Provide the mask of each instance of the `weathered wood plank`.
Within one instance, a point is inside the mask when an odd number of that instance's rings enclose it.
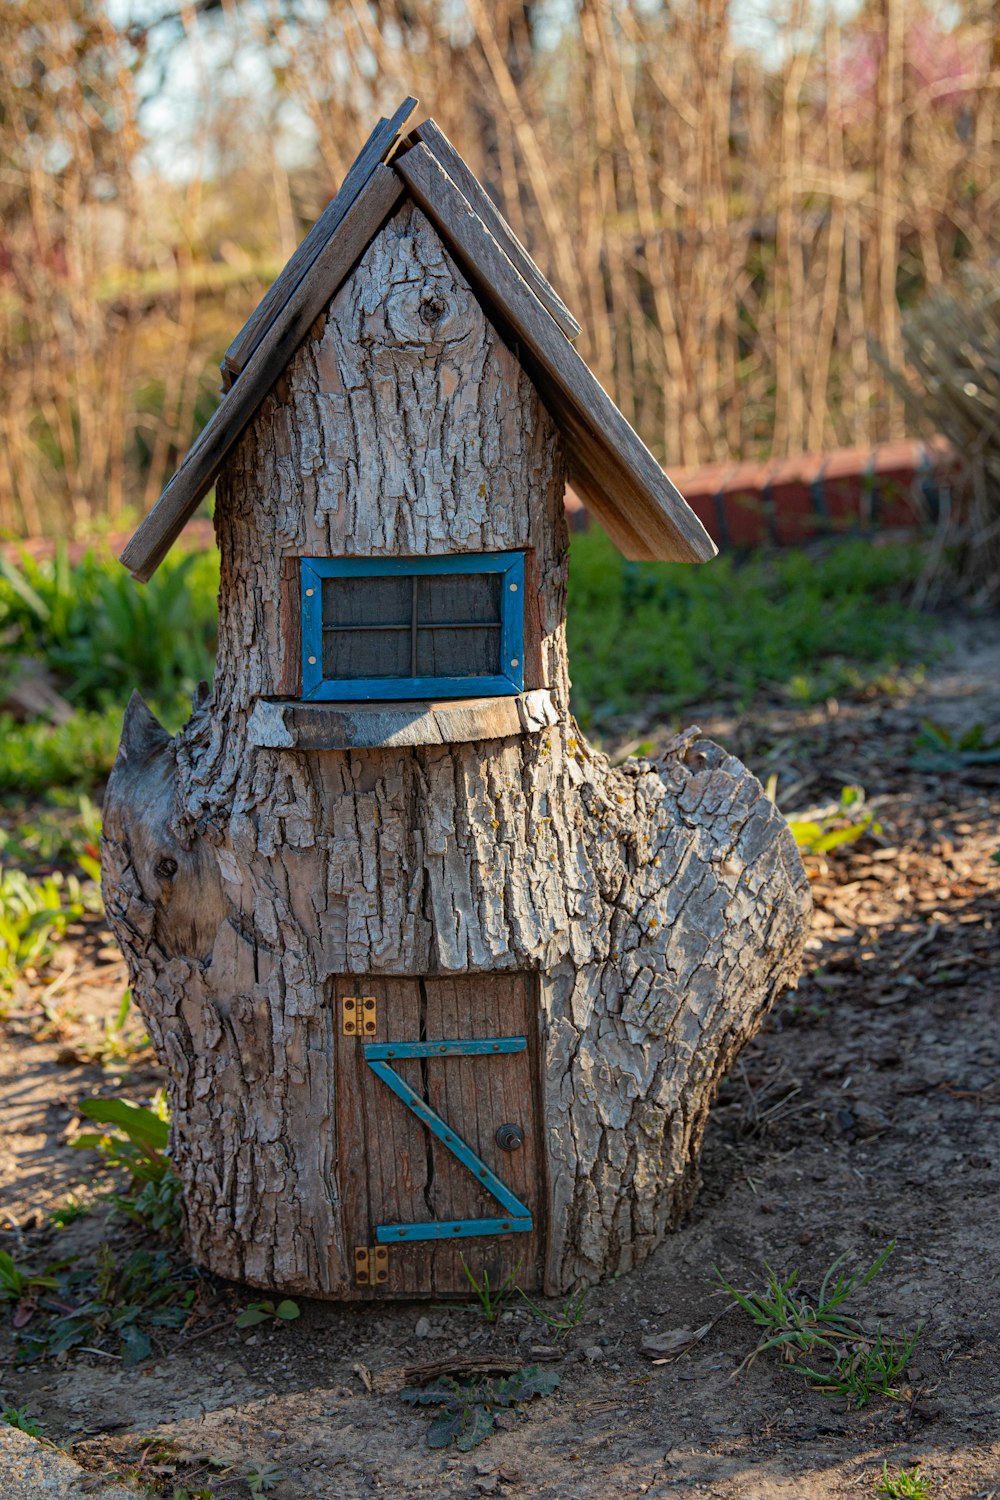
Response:
[[[455,148],[432,118],[427,118],[412,133],[413,138],[428,148],[463,194],[518,271],[567,337],[573,341],[581,331],[581,326],[555,291]]]
[[[339,1291],[340,1297],[349,1298],[361,1294],[354,1276],[354,1252],[357,1246],[370,1246],[372,1155],[378,1156],[379,1138],[369,1139],[369,1117],[366,1105],[367,1079],[359,1038],[343,1035],[342,1004],[344,997],[376,992],[364,981],[352,976],[336,978],[331,987],[330,1017],[335,1068],[335,1168],[343,1238],[342,1254],[347,1276]],[[383,998],[384,1016],[384,988],[380,983],[377,990]],[[384,1040],[384,1026],[375,1039]]]
[[[378,166],[341,222],[335,235],[326,242],[278,319],[269,326],[239,380],[225,396],[160,499],[124,548],[120,560],[136,578],[146,581],[164,557],[183,523],[191,516],[266,395],[285,370],[289,360],[402,195],[402,185],[389,167]]]
[[[525,345],[520,352],[539,380],[541,394],[560,423],[572,422],[578,443],[569,445],[569,457],[576,484],[602,524],[624,538],[625,526],[638,537],[638,546],[630,545],[626,555],[692,562],[706,561],[717,553],[713,542],[650,453],[573,348],[458,188],[426,145],[418,145],[395,160],[393,167],[445,238],[468,276],[488,297]]]
[[[538,1064],[532,1047],[526,1052],[486,1057],[460,1056],[426,1062],[430,1102],[466,1142],[532,1211],[537,1226],[531,1233],[471,1238],[446,1254],[448,1246],[442,1246],[435,1268],[434,1291],[442,1296],[470,1293],[460,1256],[479,1279],[486,1268],[493,1288],[514,1271],[525,1291],[539,1287],[539,1237],[541,1117],[534,1107],[533,1067]],[[435,977],[424,980],[428,1036],[461,1039],[527,1035],[535,1020],[528,1015],[529,975],[511,974],[470,977]],[[442,1145],[434,1143],[434,1166],[438,1217],[463,1220],[502,1215],[496,1201]],[[496,1145],[496,1128],[506,1122],[521,1123],[526,1135],[521,1150],[507,1154]]]
[[[382,1159],[381,1170],[384,1189],[389,1189],[383,1201],[373,1206],[372,1234],[378,1224],[420,1222],[430,1217],[429,1197],[433,1203],[432,1185],[429,1180],[429,1134],[412,1113],[369,1069],[372,1117],[380,1122],[377,1150]],[[385,1287],[385,1296],[425,1295],[432,1289],[435,1247],[419,1243],[389,1246],[389,1279]],[[389,982],[386,988],[386,1041],[403,1041],[420,1038],[423,1005],[420,979],[405,978]],[[417,1093],[421,1092],[421,1063],[415,1059],[394,1064],[396,1071]]]
[[[377,166],[390,156],[418,101],[408,96],[390,118],[379,121],[346,174],[338,191],[325,208],[227,349],[222,364],[224,388],[228,389],[245,368],[262,338],[272,318],[278,315],[285,302],[293,297],[300,283],[359,195]]]
[[[248,728],[251,743],[264,747],[321,750],[383,748],[493,740],[520,734],[534,725],[556,722],[551,693],[543,689],[517,695],[480,699],[426,702],[402,701],[377,704],[275,702],[261,700],[256,704]],[[535,647],[535,661],[540,653]]]

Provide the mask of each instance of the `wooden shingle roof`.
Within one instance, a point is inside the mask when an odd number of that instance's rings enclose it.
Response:
[[[431,119],[402,136],[417,101],[408,98],[391,118],[379,122],[332,200],[225,353],[221,402],[158,501],[124,548],[120,560],[137,579],[148,580],[210,488],[224,463],[311,328],[401,200],[408,195],[419,204],[477,292],[497,329],[516,345],[517,354],[562,433],[573,487],[627,558],[697,562],[712,558],[716,550],[705,529],[570,343],[580,328],[456,151]]]

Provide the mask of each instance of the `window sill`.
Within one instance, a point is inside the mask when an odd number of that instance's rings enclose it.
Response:
[[[341,703],[257,700],[248,724],[248,741],[257,747],[308,750],[330,750],[364,748],[396,748],[497,739],[537,732],[558,722],[558,714],[548,690],[536,690],[515,695],[460,700]]]

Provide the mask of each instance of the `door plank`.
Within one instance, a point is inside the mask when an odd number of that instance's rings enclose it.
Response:
[[[333,986],[334,1043],[337,1071],[337,1175],[349,1272],[356,1246],[374,1247],[377,1227],[382,1224],[503,1217],[503,1210],[445,1144],[435,1138],[366,1063],[364,1041],[467,1040],[516,1035],[527,1037],[527,1050],[511,1054],[395,1059],[391,1065],[528,1207],[536,1224],[532,1232],[389,1245],[389,1279],[343,1289],[349,1299],[471,1295],[462,1257],[479,1280],[486,1269],[493,1289],[513,1271],[520,1286],[529,1291],[541,1285],[541,1122],[536,1105],[537,1056],[531,978],[525,975],[483,975],[427,979],[352,977],[338,979]],[[377,998],[377,1032],[356,1037],[343,1036],[340,1003],[345,994]],[[524,1129],[524,1146],[510,1154],[499,1149],[495,1137],[499,1125],[510,1122]]]
[[[465,1057],[429,1061],[432,1091],[441,1090],[444,1113],[467,1142],[531,1210],[536,1226],[531,1233],[469,1240],[461,1252],[478,1279],[486,1268],[493,1287],[519,1265],[517,1280],[527,1291],[540,1284],[537,1267],[540,1240],[538,1222],[543,1200],[538,1190],[539,1120],[534,1109],[532,1082],[535,1054],[532,1016],[529,1022],[529,977],[516,974],[426,980],[429,1035],[446,1025],[457,1029],[448,1035],[473,1038],[523,1034],[528,1040],[527,1052],[484,1058]],[[439,1154],[441,1178],[449,1182],[455,1217],[496,1217],[495,1202],[458,1163]],[[519,1152],[505,1153],[495,1144],[496,1127],[508,1121],[523,1124],[526,1142]],[[442,1264],[438,1290],[444,1294],[445,1269]],[[459,1287],[466,1280],[458,1261]]]

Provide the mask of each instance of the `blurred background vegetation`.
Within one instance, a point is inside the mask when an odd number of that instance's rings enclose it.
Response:
[[[689,705],[807,704],[898,684],[900,671],[935,655],[924,621],[908,602],[925,556],[917,542],[874,546],[867,539],[841,540],[818,549],[763,553],[743,561],[721,556],[710,568],[627,562],[596,526],[572,539],[568,617],[574,711],[586,729],[613,737],[670,723]],[[87,554],[72,567],[62,546],[51,559],[0,559],[0,635],[8,654],[0,669],[0,806],[5,793],[37,794],[58,787],[94,787],[109,772],[116,751],[123,707],[133,689],[141,690],[171,732],[185,722],[197,684],[212,677],[216,640],[217,552],[171,553],[147,586],[136,585],[106,550]],[[52,702],[26,714],[16,704],[17,683],[52,687]],[[4,711],[5,691],[13,684],[12,710]]]
[[[668,466],[866,443],[913,430],[901,381],[905,314],[949,293],[961,270],[993,282],[1000,209],[1000,8],[983,0],[867,0],[859,5],[783,0],[328,0],[0,0],[0,532],[67,535],[125,523],[150,507],[217,399],[219,355],[333,191],[375,119],[412,91],[454,140],[584,325],[578,348],[657,454]]]

